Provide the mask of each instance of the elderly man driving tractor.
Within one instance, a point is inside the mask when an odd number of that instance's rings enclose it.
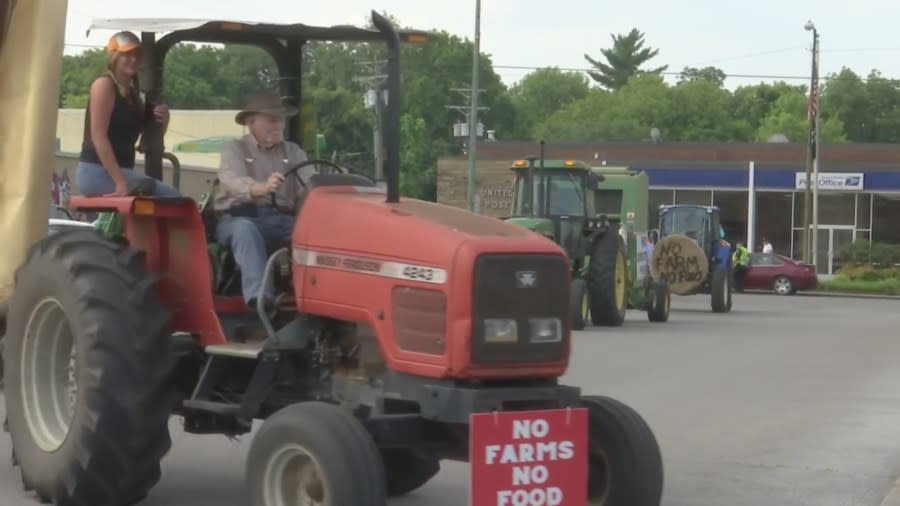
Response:
[[[278,94],[273,92],[265,92],[250,97],[245,108],[236,115],[235,122],[248,127],[249,133],[242,137],[230,141],[223,146],[218,176],[219,182],[215,193],[214,208],[218,215],[216,231],[217,242],[230,246],[241,272],[243,297],[250,307],[255,307],[268,257],[266,249],[266,242],[289,238],[293,230],[294,216],[279,210],[282,206],[289,208],[305,190],[294,177],[286,181],[283,172],[292,166],[307,159],[307,154],[298,145],[283,138],[286,118],[297,114],[297,108],[284,105]],[[265,287],[264,305],[272,304],[272,287]]]

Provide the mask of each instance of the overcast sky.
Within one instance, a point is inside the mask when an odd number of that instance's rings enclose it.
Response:
[[[624,33],[635,27],[646,33],[646,42],[660,52],[651,65],[668,64],[670,72],[678,72],[685,66],[717,65],[730,75],[751,75],[760,77],[728,77],[726,87],[773,80],[772,76],[799,77],[809,76],[812,33],[804,30],[805,21],[812,19],[820,32],[822,76],[846,66],[863,75],[876,68],[888,77],[900,78],[900,42],[895,25],[900,19],[900,3],[893,0],[855,0],[845,3],[838,0],[759,0],[739,2],[704,0],[635,0],[616,2],[600,0],[482,0],[481,49],[489,55],[505,83],[513,83],[529,71],[501,66],[585,68],[584,52],[599,59],[601,49],[611,45],[610,33]],[[98,31],[85,38],[85,32],[92,18],[129,17],[177,17],[319,24],[361,24],[373,9],[390,13],[406,25],[424,29],[440,29],[472,39],[474,34],[475,0],[151,0],[70,0],[67,21],[67,53],[79,52],[79,44],[104,44],[111,31]],[[791,79],[791,83],[806,84],[809,80]]]

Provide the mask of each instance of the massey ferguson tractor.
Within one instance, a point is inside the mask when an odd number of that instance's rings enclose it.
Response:
[[[7,313],[5,364],[7,426],[22,484],[42,502],[65,506],[119,506],[140,503],[161,478],[161,461],[170,449],[169,417],[181,416],[187,434],[249,435],[254,420],[263,420],[253,437],[246,464],[248,504],[264,506],[311,504],[335,506],[385,506],[389,498],[416,490],[439,472],[441,459],[471,462],[470,504],[658,506],[664,481],[660,451],[651,429],[635,411],[610,397],[584,395],[578,387],[560,384],[572,351],[568,310],[570,271],[567,255],[558,245],[525,229],[458,209],[399,196],[400,43],[425,41],[426,33],[396,30],[384,17],[372,12],[374,29],[224,22],[110,21],[97,26],[141,32],[150,77],[142,81],[151,100],[163,93],[162,61],[173,44],[186,41],[250,44],[266,48],[277,62],[285,101],[299,100],[302,44],[316,40],[385,43],[389,55],[385,121],[387,190],[333,162],[313,159],[285,169],[286,178],[299,178],[308,190],[287,212],[297,217],[293,235],[272,249],[265,275],[279,291],[276,308],[248,308],[240,296],[213,277],[232,275],[210,267],[210,251],[215,246],[206,209],[190,198],[147,198],[138,187],[127,197],[72,197],[71,207],[80,212],[115,213],[122,222],[122,237],[114,238],[99,230],[64,230],[45,238],[46,228],[27,236],[31,245],[16,273]],[[14,4],[11,36],[4,39],[2,64],[22,63],[56,83],[45,53],[61,52],[61,36],[28,37],[39,20],[60,29],[64,1],[34,0]],[[2,121],[20,128],[22,113],[44,112],[55,102],[13,101],[9,82],[33,74],[7,66],[0,68],[0,105],[9,111]],[[34,149],[3,168],[4,184],[30,170],[45,182],[45,153]],[[3,206],[2,211],[46,212],[46,187],[34,184],[24,202]],[[158,132],[147,135],[146,166],[149,174],[161,165],[162,139]],[[42,140],[53,124],[27,123],[18,140]],[[298,142],[299,118],[287,124],[288,138]],[[8,57],[10,48],[37,53],[24,60]],[[305,181],[301,169],[317,168]]]

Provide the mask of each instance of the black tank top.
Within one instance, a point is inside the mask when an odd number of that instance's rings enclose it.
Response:
[[[133,104],[121,94],[116,86],[116,97],[109,124],[107,134],[117,161],[121,168],[134,168],[135,160],[136,143],[142,132],[147,122],[144,109],[138,97],[135,95]],[[83,141],[82,150],[79,159],[84,162],[102,164],[90,136],[90,101],[88,101],[85,115]]]

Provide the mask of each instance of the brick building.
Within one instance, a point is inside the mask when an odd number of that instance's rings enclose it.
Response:
[[[583,160],[594,165],[622,165],[646,172],[649,176],[651,221],[658,205],[674,203],[716,205],[721,208],[723,221],[730,235],[747,238],[749,226],[753,226],[753,249],[759,251],[763,236],[771,241],[776,252],[797,258],[801,256],[806,164],[806,144],[789,143],[565,142],[545,145],[545,157]],[[900,243],[900,228],[891,222],[900,217],[900,145],[882,144],[827,144],[820,147],[819,175],[817,267],[820,273],[831,274],[840,246],[855,240],[863,240]],[[510,210],[513,175],[509,169],[513,160],[539,154],[538,143],[497,141],[479,143],[477,154],[477,190],[481,213],[504,217]],[[448,157],[438,161],[437,201],[466,208],[468,157]],[[751,166],[755,212],[749,217],[748,210],[751,192]]]

